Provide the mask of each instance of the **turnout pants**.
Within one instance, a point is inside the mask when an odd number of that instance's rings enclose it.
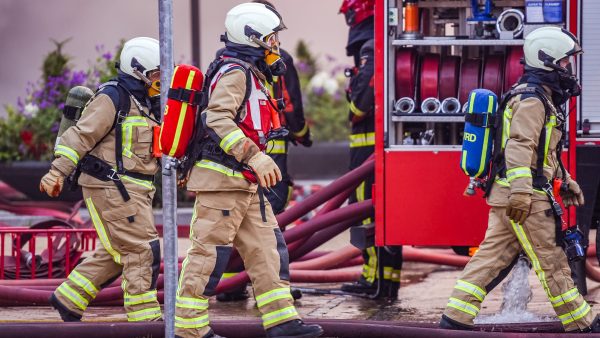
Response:
[[[201,337],[209,332],[208,298],[213,295],[225,269],[234,244],[242,258],[252,284],[258,308],[262,315],[263,325],[265,329],[299,318],[290,292],[289,277],[289,258],[286,245],[269,203],[264,199],[264,220],[261,211],[261,205],[258,194],[245,191],[205,191],[197,193],[191,227],[190,239],[192,244],[183,263],[176,300],[176,315],[175,320],[176,334],[184,338]]]
[[[382,292],[390,294],[385,296],[392,296],[396,295],[400,284],[400,277],[402,265],[402,246],[377,247],[373,246],[363,250],[362,254],[364,261],[362,273],[359,282],[366,285],[377,285],[378,279],[382,279],[383,284]],[[354,194],[349,197],[349,204],[367,200],[372,198],[372,186],[374,183],[374,175],[369,175],[357,188]],[[354,169],[360,166],[373,153],[374,149],[371,145],[364,147],[351,147],[351,161],[350,170]],[[361,222],[362,226],[373,222],[372,218],[367,218]]]
[[[545,210],[530,215],[523,225],[510,221],[506,215],[506,207],[492,207],[489,214],[488,228],[485,237],[478,250],[467,265],[455,286],[444,313],[448,318],[471,327],[474,319],[479,312],[482,301],[505,269],[510,268],[511,264],[522,250],[527,254],[555,312],[564,327],[565,331],[578,331],[590,327],[593,320],[591,308],[579,293],[571,278],[571,273],[566,256],[562,248],[556,245],[555,222],[553,215],[546,215]]]
[[[266,153],[272,158],[279,168],[282,174],[282,181],[279,182],[273,187],[269,191],[265,191],[265,195],[271,204],[274,214],[276,215],[284,211],[288,204],[292,194],[293,188],[293,184],[290,176],[288,172],[287,162],[288,156],[289,142],[284,139],[276,139],[268,142],[267,144]]]
[[[54,294],[63,305],[72,312],[82,315],[90,302],[95,298],[99,291],[120,276],[122,277],[122,287],[124,295],[124,304],[128,321],[138,321],[157,320],[161,318],[161,309],[157,299],[156,285],[160,266],[160,245],[152,211],[152,203],[153,191],[144,194],[129,190],[130,201],[124,202],[117,188],[84,188],[83,195],[101,245],[71,272],[66,281],[57,288]]]

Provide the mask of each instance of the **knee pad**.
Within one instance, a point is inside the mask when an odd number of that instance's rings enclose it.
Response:
[[[159,238],[150,242],[149,243],[153,257],[152,262],[152,277],[150,287],[152,289],[156,289],[158,276],[159,276],[161,259],[160,245]]]
[[[215,266],[210,276],[209,275],[209,280],[205,288],[203,295],[208,296],[212,296],[216,293],[216,288],[227,266],[232,250],[232,246],[216,246],[216,259]]]
[[[290,280],[289,265],[289,255],[286,243],[282,233],[279,228],[275,228],[274,233],[276,238],[277,246],[277,250],[280,260],[280,268],[279,275],[280,279],[288,281]]]

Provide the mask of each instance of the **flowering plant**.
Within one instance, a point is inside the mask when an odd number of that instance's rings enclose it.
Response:
[[[18,97],[16,106],[9,105],[5,106],[6,118],[0,118],[0,161],[35,160],[52,160],[54,145],[67,93],[74,86],[83,85],[95,90],[99,84],[117,75],[114,63],[118,56],[119,46],[116,53],[107,52],[103,46],[97,46],[96,50],[100,54],[88,70],[74,70],[70,64],[71,58],[63,53],[62,48],[68,40],[60,42],[53,41],[56,47],[45,57],[42,67],[42,78],[36,81],[28,83],[25,97]]]
[[[304,110],[314,138],[319,141],[339,141],[348,139],[349,130],[348,113],[349,109],[345,91],[347,81],[344,75],[345,66],[338,64],[336,59],[330,55],[326,57],[328,71],[321,70],[305,43],[301,40],[296,47],[296,67],[299,75],[303,96]]]

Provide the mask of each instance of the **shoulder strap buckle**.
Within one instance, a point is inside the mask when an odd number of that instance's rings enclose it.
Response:
[[[113,181],[120,181],[120,178],[118,174],[117,170],[113,169],[110,169],[109,173],[107,175],[108,178]]]

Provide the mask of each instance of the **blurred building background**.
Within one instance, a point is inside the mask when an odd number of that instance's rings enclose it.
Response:
[[[110,0],[92,1],[70,0],[1,0],[0,5],[0,106],[16,103],[17,97],[25,95],[25,89],[28,81],[35,81],[41,77],[41,65],[45,55],[55,48],[50,38],[59,41],[71,38],[64,48],[65,53],[72,56],[75,69],[83,69],[99,56],[96,46],[103,46],[105,50],[113,52],[120,39],[128,39],[135,36],[148,36],[158,38],[158,2],[150,0]],[[345,45],[347,37],[347,28],[342,15],[338,11],[341,1],[304,0],[300,1],[271,0],[283,17],[288,29],[280,35],[282,46],[293,54],[298,41],[304,40],[321,64],[333,63],[340,64],[350,64],[351,60],[345,56]],[[243,0],[198,0],[200,4],[200,30],[201,62],[203,71],[213,58],[216,50],[222,46],[219,37],[224,31],[223,21],[228,10]],[[190,0],[174,0],[174,57],[177,62],[191,62],[192,54]],[[4,109],[0,109],[0,116],[4,115]]]

